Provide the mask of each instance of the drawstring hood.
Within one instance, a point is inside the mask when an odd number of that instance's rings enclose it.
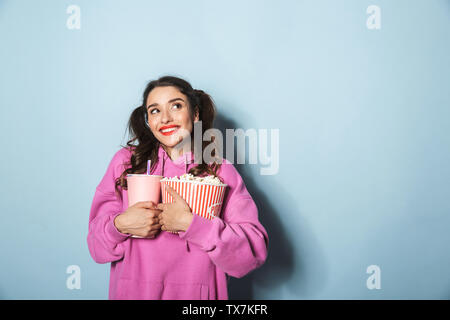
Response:
[[[162,146],[160,146],[159,149],[158,154],[158,158],[163,161],[162,162],[161,171],[160,175],[164,176],[164,174],[165,164],[166,160],[171,162],[175,167],[182,167],[183,165],[184,173],[188,172],[189,163],[191,165],[194,161],[194,156],[192,152],[188,152],[177,158],[175,161],[171,160],[169,156]]]

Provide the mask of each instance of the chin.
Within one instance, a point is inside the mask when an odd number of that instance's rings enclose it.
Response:
[[[178,137],[173,137],[167,138],[169,137],[165,137],[158,139],[160,142],[160,143],[167,147],[172,148],[173,148],[179,144],[180,142],[180,138]]]
[[[172,135],[168,136],[159,133],[156,137],[159,141],[162,144],[167,147],[172,148],[176,147],[178,145],[183,141],[190,140],[191,136],[191,133],[187,130],[185,130],[181,129],[180,131]]]

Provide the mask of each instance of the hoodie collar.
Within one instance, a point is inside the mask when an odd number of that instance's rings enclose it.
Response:
[[[174,161],[172,160],[162,146],[160,144],[158,152],[158,157],[164,161],[169,161],[173,163],[175,165],[181,165],[190,164],[194,162],[194,155],[192,151],[187,152],[183,154]]]

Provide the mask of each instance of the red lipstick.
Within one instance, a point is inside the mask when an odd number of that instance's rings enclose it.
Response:
[[[167,125],[169,126],[164,126],[159,129],[159,130],[163,135],[168,136],[173,134],[178,130],[179,126],[177,125]]]

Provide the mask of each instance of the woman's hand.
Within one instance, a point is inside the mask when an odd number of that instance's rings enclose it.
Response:
[[[168,192],[173,198],[174,202],[172,203],[162,203],[158,204],[157,208],[163,211],[161,213],[159,216],[159,223],[161,226],[161,230],[166,231],[175,232],[182,231],[186,231],[190,225],[192,221],[193,217],[191,210],[185,200],[174,190],[170,186],[166,185],[165,187]]]
[[[161,226],[159,223],[159,216],[161,211],[157,209],[156,204],[151,201],[146,201],[142,202],[139,202],[130,207],[123,213],[115,217],[114,223],[119,232],[147,238],[154,238],[160,231]]]

